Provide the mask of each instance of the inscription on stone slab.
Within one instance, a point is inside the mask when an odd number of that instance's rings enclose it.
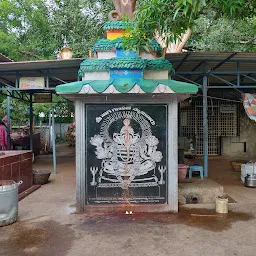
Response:
[[[138,204],[167,203],[167,105],[86,105],[86,156],[87,204]]]

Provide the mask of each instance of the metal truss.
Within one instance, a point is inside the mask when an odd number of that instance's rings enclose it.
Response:
[[[12,88],[6,87],[5,88],[1,88],[0,90],[0,94],[3,95],[8,96],[12,98],[20,100],[26,102],[30,102],[30,99],[27,93],[23,93],[17,90],[12,90]]]
[[[256,89],[256,70],[240,70],[240,65],[242,61],[236,61],[236,70],[219,71],[215,69],[217,69],[223,64],[228,62],[232,62],[231,58],[237,54],[233,53],[226,59],[222,61],[217,65],[207,70],[207,64],[211,61],[204,60],[199,63],[189,71],[183,71],[179,72],[179,71],[174,74],[174,77],[177,77],[187,82],[193,83],[201,88],[202,86],[202,81],[204,76],[213,77],[217,80],[221,81],[225,85],[212,84],[208,84],[207,89],[224,89],[231,88],[238,89],[236,88],[243,89],[248,89],[252,88]],[[225,76],[234,76],[235,78],[230,81],[222,77]],[[242,83],[243,78],[247,78],[251,82]],[[204,66],[203,71],[197,71],[198,68]],[[192,80],[192,75],[196,75],[198,77]],[[256,66],[256,62],[251,62],[254,63]],[[201,83],[199,82],[201,79]]]
[[[14,75],[12,71],[8,74],[11,76],[15,75],[15,83],[5,78],[1,77],[0,78],[0,94],[13,98],[27,102],[30,102],[31,99],[30,96],[36,93],[48,93],[55,94],[55,86],[59,85],[60,83],[65,84],[71,81],[64,81],[64,80],[57,77],[60,73],[55,76],[51,75],[47,72],[48,73],[44,73],[40,70],[37,71],[41,74],[40,75],[45,77],[45,88],[43,89],[35,89],[37,90],[31,89],[32,90],[23,89],[19,88],[19,83],[20,73],[16,71]],[[50,83],[51,81],[51,84],[54,84],[53,87],[50,87]],[[8,75],[5,72],[5,76]]]

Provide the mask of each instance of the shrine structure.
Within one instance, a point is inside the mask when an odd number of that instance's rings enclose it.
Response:
[[[79,72],[80,81],[57,86],[55,91],[60,95],[74,102],[76,114],[76,168],[77,190],[77,212],[100,211],[171,212],[178,212],[178,149],[177,145],[178,135],[178,103],[198,91],[197,85],[172,80],[171,76],[174,71],[171,63],[163,58],[156,58],[157,53],[161,52],[161,46],[153,39],[149,44],[151,51],[143,49],[137,53],[123,48],[124,38],[126,34],[126,28],[132,23],[119,20],[125,13],[129,15],[134,11],[136,1],[128,1],[120,0],[121,4],[131,4],[132,11],[126,6],[125,11],[117,10],[118,17],[111,12],[110,16],[117,17],[105,23],[106,39],[98,40],[93,47],[93,57],[85,60],[81,64]]]

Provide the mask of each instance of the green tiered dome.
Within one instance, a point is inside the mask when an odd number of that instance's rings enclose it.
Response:
[[[101,39],[96,42],[92,48],[93,52],[102,51],[110,51],[118,48],[122,48],[124,43],[124,39],[122,38],[118,38],[113,40],[105,39]],[[157,53],[161,53],[162,50],[160,45],[155,40],[151,40],[148,44],[148,45],[152,51]]]
[[[104,31],[113,30],[125,30],[130,26],[132,26],[133,22],[116,21],[115,21],[107,21],[104,26],[104,28],[103,26]]]
[[[101,39],[96,42],[92,49],[95,57],[84,60],[81,64],[78,74],[83,81],[57,86],[56,90],[58,94],[93,93],[178,93],[196,93],[198,89],[196,85],[177,81],[169,79],[170,75],[174,73],[173,65],[167,60],[163,58],[157,58],[143,49],[139,52],[136,52],[123,49],[124,41],[123,37],[128,35],[124,30],[133,24],[131,22],[115,21],[108,21],[104,27],[107,35],[107,39]],[[156,41],[152,40],[149,44],[151,52],[160,53],[162,49]]]
[[[87,59],[82,62],[80,66],[79,73],[79,77],[82,78],[86,72],[91,71],[91,72],[96,71],[108,71],[112,68],[123,69],[123,68],[130,69],[134,69],[155,70],[167,70],[173,72],[174,72],[174,70],[172,64],[167,60],[163,58],[160,58],[152,60],[143,59],[139,57],[135,58],[115,58],[117,57],[110,59]]]

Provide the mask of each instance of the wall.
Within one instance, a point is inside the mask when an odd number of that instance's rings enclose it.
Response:
[[[56,137],[60,137],[61,134],[63,139],[63,137],[65,132],[67,131],[69,125],[70,127],[70,124],[65,124],[67,123],[63,124],[55,123],[55,129]]]
[[[256,122],[253,121],[249,119],[243,107],[241,107],[240,110],[240,136],[236,137],[222,137],[222,145],[221,147],[222,155],[227,157],[234,158],[243,159],[243,158],[247,159],[251,159],[256,158]]]
[[[22,180],[23,182],[24,183],[19,186],[19,193],[20,193],[30,188],[33,184],[32,160],[32,153],[31,151],[27,151],[23,150],[25,151],[4,151],[5,155],[0,156],[0,181],[3,180],[13,180],[16,182],[18,182]]]
[[[68,127],[69,126],[72,124],[68,123],[55,123],[55,131],[56,137],[60,137],[61,134],[63,138],[64,133],[67,131]],[[35,131],[45,130],[44,131],[45,134],[46,132],[45,136],[42,133],[41,136],[42,138],[45,137],[49,138],[49,126],[44,124],[41,126],[35,126]],[[19,126],[21,127],[15,126],[12,127],[14,133],[15,132],[21,128],[23,128],[26,126]]]

